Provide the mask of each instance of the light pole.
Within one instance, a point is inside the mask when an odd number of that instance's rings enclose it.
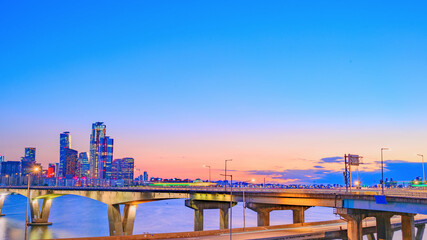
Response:
[[[233,204],[232,206],[233,201],[232,200],[232,196],[233,192],[232,191],[233,187],[232,183],[233,179],[233,176],[231,175],[220,174],[222,175],[226,176],[224,177],[230,176],[230,205],[230,216],[229,220],[230,228],[230,240],[232,240],[232,210]],[[231,162],[231,159],[230,160]]]
[[[225,192],[227,190],[227,186],[226,181],[228,175],[227,174],[227,163],[228,161],[232,161],[232,159],[226,159],[225,162],[225,171],[224,178],[225,178],[224,182],[225,188]]]
[[[203,167],[207,168],[205,167],[209,168],[209,183],[211,183],[211,166],[205,165],[203,165]]]
[[[422,160],[423,175],[423,184],[425,184],[425,175],[424,160],[424,156],[422,154],[418,154],[418,156],[421,156]]]
[[[27,238],[27,232],[28,218],[28,209],[30,197],[30,189],[31,177],[31,173],[33,172],[37,173],[39,170],[39,168],[38,167],[34,167],[34,169],[28,173],[28,180],[27,197],[26,213],[25,230],[25,236],[24,240],[28,239]]]
[[[389,148],[381,148],[381,169],[382,177],[381,181],[382,195],[384,195],[384,177],[383,162],[383,151],[385,150],[389,150]]]

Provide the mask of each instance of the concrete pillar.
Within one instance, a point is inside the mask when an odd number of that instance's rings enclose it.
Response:
[[[125,204],[124,208],[123,217],[121,213],[119,204],[107,204],[107,208],[109,225],[110,236],[132,235],[134,226],[134,223],[137,205],[135,204]]]
[[[378,240],[391,240],[393,235],[393,233],[391,227],[391,223],[390,219],[394,215],[386,212],[382,212],[384,213],[378,213],[376,216],[377,237]]]
[[[2,209],[4,202],[6,196],[4,195],[0,195],[0,216],[4,216],[4,214],[2,214]]]
[[[292,210],[293,212],[293,223],[304,223],[304,212],[310,207],[300,206],[299,206],[277,205],[273,204],[253,203],[247,203],[247,207],[252,210],[256,212],[257,212],[257,225],[260,226],[269,226],[270,224],[270,212],[276,210]]]
[[[295,207],[292,209],[293,213],[293,223],[304,223],[305,221],[305,210],[306,210],[310,207],[304,207],[300,206],[302,207]]]
[[[134,224],[136,211],[137,205],[135,204],[125,204],[124,210],[122,224],[123,222],[123,231],[124,235],[132,235],[133,233]]]
[[[423,238],[425,228],[425,224],[421,225],[419,225],[415,228],[417,228],[417,232],[416,235],[415,240],[422,240]]]
[[[48,222],[49,215],[52,202],[52,198],[46,198],[42,199],[33,199],[30,201],[30,205],[31,221],[28,225],[39,226],[47,225],[51,225],[53,223]],[[44,200],[42,206],[40,211],[39,202],[40,200]]]
[[[337,208],[337,213],[347,221],[347,236],[349,240],[362,240],[363,235],[362,234],[362,220],[367,217],[367,216],[366,212],[362,210],[350,209],[341,208]]]
[[[401,218],[402,239],[403,240],[415,240],[415,230],[414,219],[414,215],[402,215]]]
[[[370,240],[376,240],[375,235],[373,233],[369,233],[368,235],[367,233],[367,239]]]
[[[222,207],[224,208],[220,208],[220,229],[229,229],[229,207]]]
[[[194,214],[194,231],[203,231],[203,209],[195,209]]]
[[[266,210],[258,210],[257,213],[257,226],[270,226],[270,212],[272,211]]]
[[[188,199],[184,202],[186,206],[195,210],[194,221],[194,231],[203,231],[203,210],[206,209],[219,209],[220,213],[220,229],[228,229],[229,227],[229,214],[230,202],[211,201],[193,200]],[[238,203],[233,202],[233,206],[234,206]]]

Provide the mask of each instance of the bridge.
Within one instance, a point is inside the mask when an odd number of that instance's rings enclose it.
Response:
[[[415,230],[414,215],[419,214],[427,214],[427,191],[405,189],[387,190],[385,199],[378,198],[379,194],[378,190],[366,190],[354,191],[350,194],[340,189],[336,190],[325,190],[309,189],[303,190],[281,189],[238,188],[233,190],[233,195],[221,188],[211,187],[132,187],[128,188],[100,187],[56,187],[34,186],[30,189],[31,225],[49,225],[49,212],[55,198],[66,195],[75,195],[90,198],[106,204],[110,236],[132,235],[137,204],[170,199],[185,199],[185,206],[194,209],[194,231],[203,231],[203,217],[204,209],[218,209],[220,213],[220,229],[227,229],[229,225],[229,208],[240,202],[245,202],[246,206],[257,213],[257,226],[270,226],[270,211],[281,210],[289,210],[293,212],[293,224],[302,224],[305,220],[305,212],[308,208],[316,206],[335,208],[335,213],[347,221],[347,238],[351,240],[362,239],[362,220],[373,216],[376,220],[377,239],[391,239],[393,233],[390,219],[396,215],[401,216],[402,239],[415,239]],[[10,194],[20,194],[27,197],[27,186],[2,186],[0,190],[0,215],[2,210],[5,197]],[[120,205],[124,205],[122,213],[120,209]],[[416,234],[422,238],[422,232]],[[41,209],[38,203],[42,203]]]

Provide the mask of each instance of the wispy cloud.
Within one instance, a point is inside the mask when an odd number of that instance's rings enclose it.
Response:
[[[339,184],[343,184],[343,175],[342,170],[328,169],[328,164],[338,162],[343,159],[341,157],[330,157],[326,158],[322,158],[319,162],[319,165],[315,165],[310,169],[289,169],[272,171],[274,170],[256,170],[248,171],[249,175],[266,176],[274,181],[285,183],[314,184],[312,183]],[[422,167],[421,163],[404,161],[405,160],[384,160],[385,178],[401,181],[405,181],[412,180],[422,174]],[[379,183],[381,176],[381,168],[372,170],[371,168],[369,171],[363,170],[359,170],[359,177],[362,182],[369,185]],[[405,168],[405,172],[401,170]],[[322,166],[323,163],[327,166]],[[355,171],[353,176],[356,176]]]
[[[320,159],[319,163],[332,163],[343,162],[341,161],[345,158],[337,156],[335,157],[328,157]]]

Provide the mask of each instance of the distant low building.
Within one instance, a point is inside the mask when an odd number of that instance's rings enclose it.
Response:
[[[21,170],[20,168],[21,162],[19,161],[6,161],[1,163],[1,175],[4,176],[8,175],[9,176],[13,176],[20,175]]]
[[[144,171],[143,181],[146,182],[148,182],[149,177],[147,171]]]

